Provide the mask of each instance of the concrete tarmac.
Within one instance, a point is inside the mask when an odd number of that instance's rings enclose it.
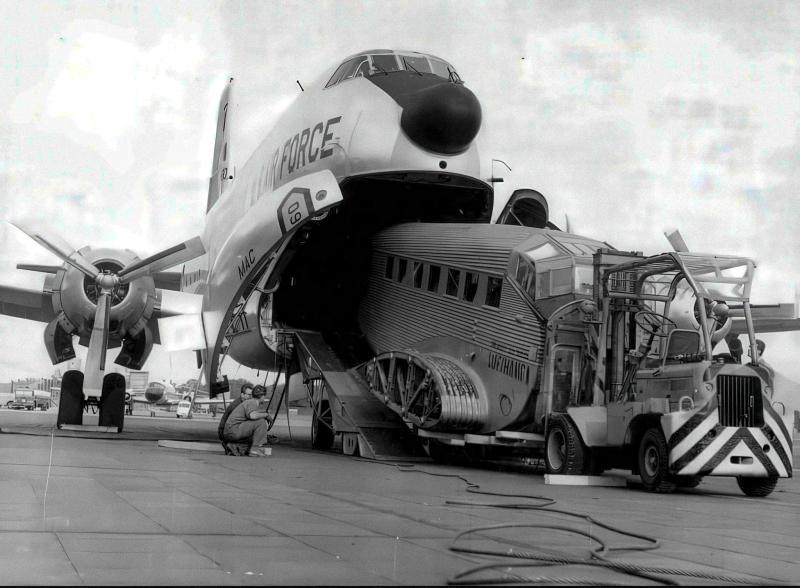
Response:
[[[310,449],[310,416],[302,411],[288,422],[282,416],[273,431],[280,437],[269,458],[227,457],[222,453],[158,447],[157,439],[215,441],[217,421],[203,415],[187,421],[171,415],[126,417],[124,434],[86,434],[55,430],[55,413],[0,411],[0,584],[222,585],[263,584],[328,585],[445,584],[449,581],[487,583],[500,579],[534,579],[542,583],[660,584],[666,581],[692,585],[800,583],[800,482],[795,478],[780,481],[775,493],[764,499],[746,498],[730,478],[706,478],[699,487],[666,495],[645,493],[630,476],[627,487],[550,486],[531,468],[470,467],[374,462]],[[581,560],[579,564],[531,566],[520,560],[450,550],[459,532],[500,523],[518,526],[460,538],[454,546],[499,552],[526,551],[542,557]],[[590,565],[590,550],[600,544],[588,537],[552,527],[568,528],[595,535],[611,548],[604,556],[617,567]],[[652,546],[653,542],[608,531],[598,521],[660,542],[648,552],[612,548]],[[596,522],[555,513],[554,509],[592,516]],[[473,567],[494,562],[500,566],[461,576]],[[557,503],[535,510],[546,501],[520,496],[553,498]],[[469,491],[478,489],[506,495],[481,495]],[[489,503],[513,505],[514,509],[484,506]],[[623,571],[618,564],[631,564],[630,570],[648,577]]]

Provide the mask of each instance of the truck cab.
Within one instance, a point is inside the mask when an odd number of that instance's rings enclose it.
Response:
[[[783,420],[771,406],[772,376],[759,362],[749,298],[755,263],[742,257],[672,252],[645,258],[639,254],[600,250],[594,256],[594,299],[575,300],[556,310],[549,319],[544,380],[547,467],[553,473],[596,473],[610,467],[622,467],[640,475],[646,490],[668,492],[679,486],[695,486],[705,475],[734,476],[745,495],[765,496],[773,490],[779,478],[792,476],[791,437]],[[752,361],[742,366],[727,353],[715,353],[715,347],[729,334],[734,314],[745,317]]]

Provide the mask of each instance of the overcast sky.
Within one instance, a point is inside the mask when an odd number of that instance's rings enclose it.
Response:
[[[790,302],[800,281],[800,208],[796,204],[800,178],[800,3],[794,2],[465,2],[260,2],[144,2],[0,1],[0,274],[1,283],[40,289],[43,276],[13,269],[18,262],[55,263],[55,258],[4,221],[40,215],[72,245],[129,247],[142,257],[202,232],[218,97],[228,76],[237,78],[232,146],[234,162],[241,164],[299,90],[295,80],[307,83],[349,54],[372,48],[401,48],[433,53],[451,61],[481,102],[485,119],[479,143],[488,178],[491,158],[501,158],[513,168],[496,194],[496,209],[516,187],[535,187],[549,198],[552,220],[563,227],[567,214],[573,231],[604,240],[621,249],[658,253],[670,249],[662,230],[679,227],[690,247],[697,251],[746,255],[757,259],[754,303]],[[42,342],[44,324],[3,317],[0,321],[0,381],[53,373]],[[764,335],[771,365],[800,382],[800,333]],[[156,347],[146,368],[160,377],[180,380],[197,375],[192,353],[168,355]]]

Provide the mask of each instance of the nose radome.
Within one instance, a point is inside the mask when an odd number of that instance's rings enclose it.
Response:
[[[421,89],[409,96],[401,115],[401,128],[415,143],[428,150],[446,154],[454,154],[466,150],[479,131],[482,117],[481,106],[475,95],[467,88],[459,84],[445,82],[434,86]]]

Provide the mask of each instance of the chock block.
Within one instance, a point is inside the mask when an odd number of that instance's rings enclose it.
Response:
[[[88,432],[117,433],[119,433],[119,427],[113,426],[85,425],[80,425],[62,424],[60,427],[61,430]]]
[[[622,487],[626,486],[626,478],[620,476],[580,475],[563,475],[545,474],[545,484],[554,485],[591,486]]]
[[[199,451],[222,453],[223,449],[220,443],[199,442],[168,440],[158,440],[158,446],[161,447]]]

